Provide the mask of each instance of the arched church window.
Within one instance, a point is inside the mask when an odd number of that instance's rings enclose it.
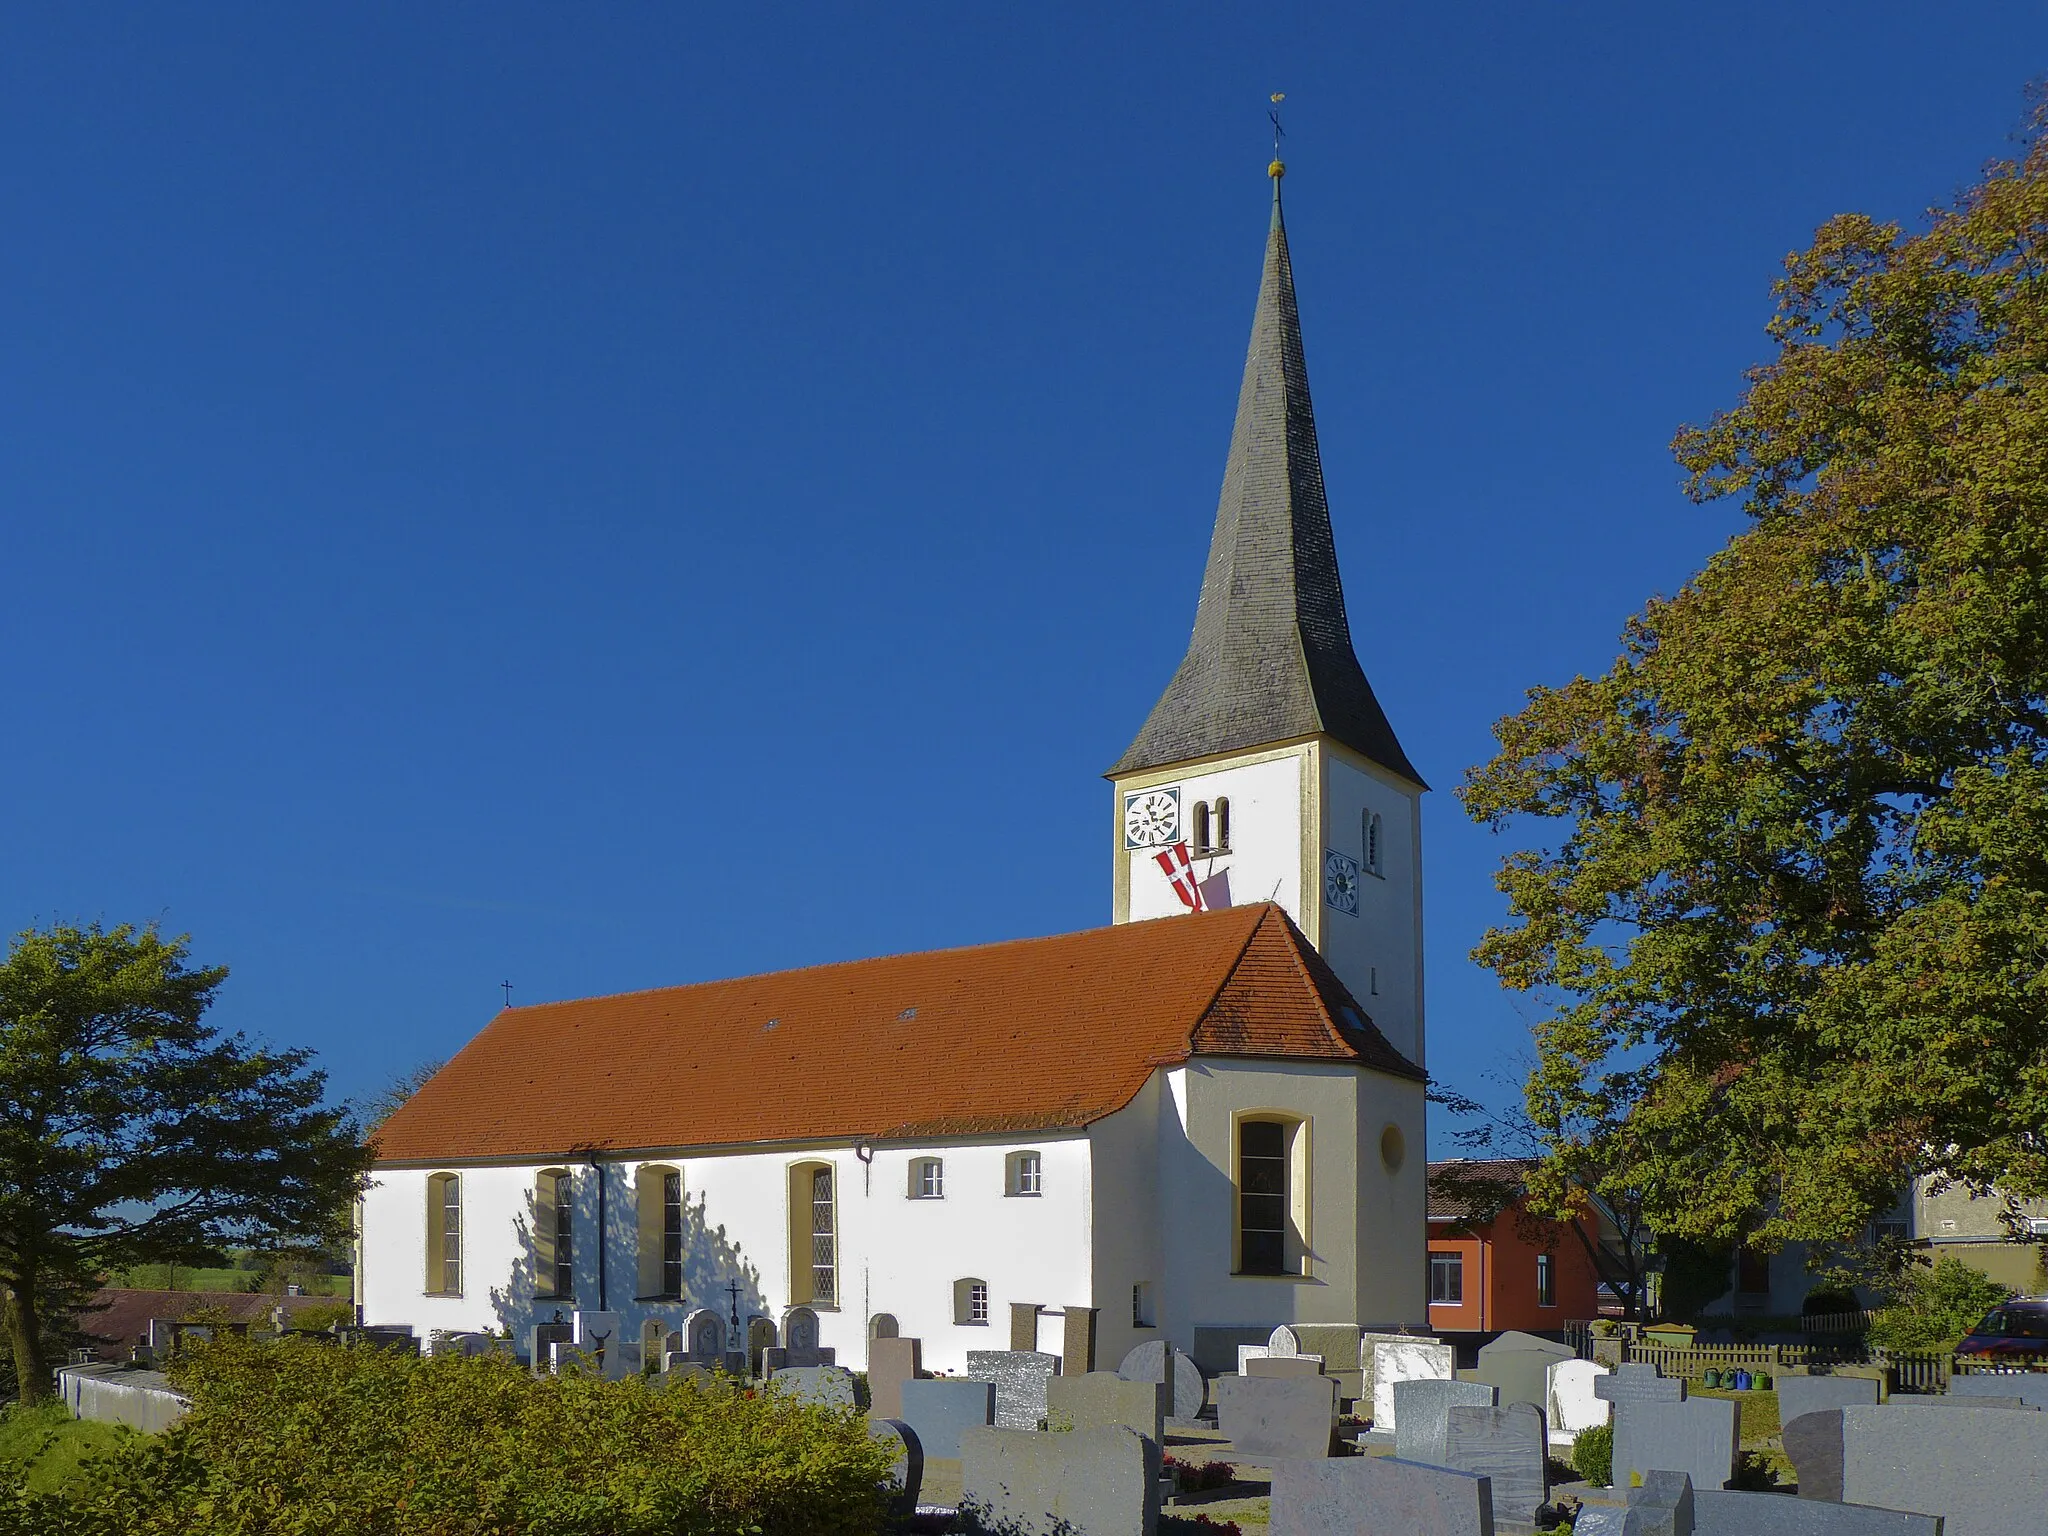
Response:
[[[460,1176],[452,1172],[441,1172],[430,1175],[426,1187],[427,1269],[424,1288],[428,1293],[454,1296],[462,1293],[462,1213]]]
[[[535,1286],[537,1298],[572,1299],[574,1295],[573,1232],[573,1189],[570,1173],[564,1169],[547,1169],[535,1178],[533,1231],[535,1254]]]
[[[1208,802],[1196,802],[1193,808],[1193,852],[1198,855],[1208,853],[1211,849],[1211,810]]]
[[[637,1171],[635,1185],[638,1240],[638,1295],[640,1299],[679,1299],[683,1293],[683,1194],[681,1170],[663,1165],[645,1165]]]
[[[1231,846],[1230,805],[1228,797],[1218,797],[1213,803],[1212,809],[1214,840],[1214,851],[1221,853],[1229,851]]]
[[[792,1303],[835,1304],[837,1299],[836,1207],[833,1170],[829,1164],[809,1162],[792,1166],[789,1177],[790,1283]]]

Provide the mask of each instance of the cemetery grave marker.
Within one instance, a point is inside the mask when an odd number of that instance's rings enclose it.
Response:
[[[1161,1457],[1159,1448],[1135,1431],[1119,1425],[1051,1434],[973,1426],[962,1431],[963,1509],[972,1509],[977,1520],[1007,1536],[1154,1536],[1158,1524]]]
[[[1309,1378],[1223,1377],[1217,1381],[1218,1429],[1239,1453],[1264,1465],[1276,1458],[1319,1458],[1332,1454],[1337,1420],[1336,1382],[1329,1377]]]
[[[909,1425],[917,1435],[927,1460],[960,1458],[963,1430],[992,1425],[995,1403],[995,1386],[991,1383],[958,1378],[927,1378],[902,1381],[900,1389],[902,1412],[895,1416]]]
[[[1058,1356],[1033,1350],[985,1351],[968,1351],[967,1370],[970,1376],[992,1382],[996,1388],[996,1426],[1012,1429],[1037,1430],[1047,1415],[1047,1380],[1060,1372],[1061,1361]]]
[[[1489,1479],[1457,1470],[1420,1464],[1393,1457],[1356,1457],[1327,1460],[1283,1460],[1274,1464],[1268,1536],[1494,1536],[1495,1527]]]
[[[1490,1478],[1495,1520],[1533,1523],[1537,1511],[1548,1500],[1548,1445],[1543,1413],[1530,1404],[1516,1403],[1499,1406],[1452,1406],[1448,1411],[1448,1460],[1451,1467]]]
[[[1497,1388],[1483,1383],[1466,1381],[1410,1380],[1393,1384],[1397,1415],[1394,1454],[1402,1460],[1437,1466],[1449,1466],[1449,1410],[1455,1406],[1490,1408],[1497,1405]]]

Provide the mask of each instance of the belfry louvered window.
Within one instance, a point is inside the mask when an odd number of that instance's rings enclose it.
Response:
[[[818,1168],[811,1173],[811,1243],[812,1297],[818,1301],[831,1303],[836,1297],[836,1253],[834,1211],[833,1176],[830,1168]]]

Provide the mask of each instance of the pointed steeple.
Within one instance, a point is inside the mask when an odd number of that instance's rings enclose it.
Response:
[[[1190,647],[1174,677],[1110,777],[1317,734],[1326,734],[1416,785],[1424,783],[1403,751],[1353,651],[1326,500],[1280,196],[1282,166],[1274,160],[1272,221],[1229,455]]]

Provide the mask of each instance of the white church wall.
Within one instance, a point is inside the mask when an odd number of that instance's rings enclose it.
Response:
[[[1111,1370],[1141,1341],[1169,1336],[1162,1327],[1158,1310],[1168,1277],[1161,1232],[1168,1215],[1163,1205],[1158,1153],[1162,1115],[1177,1123],[1167,1092],[1167,1071],[1155,1071],[1130,1105],[1090,1127],[1094,1176],[1093,1188],[1094,1306],[1098,1309],[1096,1350],[1098,1367]],[[1151,1327],[1134,1323],[1133,1287],[1145,1285]]]
[[[1310,929],[1319,950],[1393,1045],[1411,1060],[1422,1065],[1423,1040],[1421,930],[1420,799],[1417,789],[1327,741],[1321,748],[1324,845],[1357,861],[1360,867],[1358,912],[1354,915],[1324,904],[1318,929]],[[1381,818],[1380,874],[1371,873],[1365,845],[1365,817],[1373,812]]]
[[[1158,1124],[1164,1268],[1170,1280],[1161,1297],[1162,1327],[1184,1348],[1198,1326],[1268,1327],[1283,1322],[1355,1322],[1405,1315],[1425,1273],[1426,1231],[1420,1197],[1421,1098],[1418,1086],[1344,1065],[1202,1057],[1168,1074],[1168,1096]],[[1239,1117],[1269,1109],[1307,1122],[1307,1273],[1283,1276],[1236,1275],[1235,1127]],[[1408,1152],[1403,1174],[1394,1178],[1362,1155],[1389,1121],[1401,1125]]]
[[[832,1306],[807,1300],[820,1319],[820,1340],[850,1366],[864,1366],[869,1318],[880,1312],[895,1316],[901,1334],[920,1337],[932,1369],[964,1370],[967,1350],[1008,1347],[1010,1301],[1086,1304],[1090,1294],[1089,1225],[1091,1152],[1085,1135],[981,1140],[880,1148],[866,1164],[846,1145],[639,1159],[603,1164],[605,1227],[602,1304],[621,1314],[626,1338],[635,1339],[649,1317],[674,1330],[699,1306],[730,1313],[729,1283],[741,1283],[740,1313],[781,1320],[791,1304],[790,1174],[798,1163],[828,1163],[835,1172],[838,1296]],[[364,1203],[362,1288],[366,1322],[412,1324],[418,1332],[509,1328],[522,1343],[531,1324],[570,1309],[600,1305],[597,1177],[588,1163],[470,1166],[446,1164],[463,1179],[463,1293],[441,1297],[426,1290],[426,1198],[431,1169],[378,1169]],[[686,1207],[684,1301],[637,1298],[639,1239],[633,1187],[641,1165],[679,1168]],[[532,1192],[543,1168],[566,1166],[572,1175],[574,1298],[535,1297]],[[979,1326],[955,1321],[955,1281],[978,1278],[989,1287],[989,1318]],[[1025,1149],[1041,1155],[1041,1194],[1008,1195],[1008,1154]],[[909,1198],[911,1162],[923,1156],[942,1159],[945,1193],[931,1200]]]
[[[1194,859],[1199,879],[1226,874],[1231,906],[1273,900],[1301,921],[1304,748],[1289,748],[1271,754],[1129,778],[1116,785],[1118,872],[1117,922],[1175,915],[1186,911],[1154,858],[1158,850],[1123,850],[1122,797],[1127,790],[1155,785],[1180,787],[1181,837],[1193,846],[1192,818],[1195,804],[1227,797],[1230,809],[1230,852]]]
[[[1357,1321],[1369,1325],[1428,1325],[1425,1089],[1422,1083],[1368,1072],[1360,1079],[1356,1187]]]

